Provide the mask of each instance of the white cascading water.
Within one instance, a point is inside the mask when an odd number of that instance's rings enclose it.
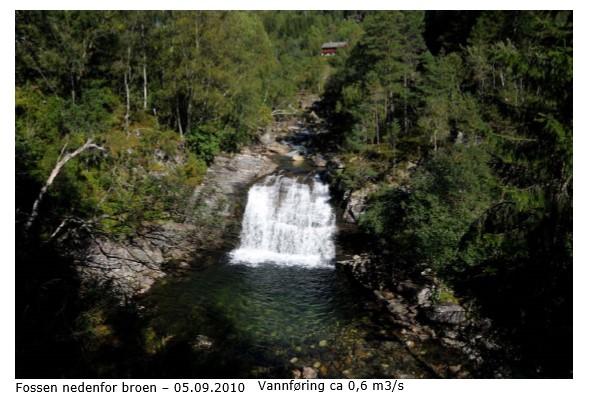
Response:
[[[291,266],[295,265],[307,267],[332,267],[335,254],[335,245],[333,239],[335,231],[335,216],[329,201],[329,186],[316,179],[308,183],[303,183],[294,178],[279,176],[270,176],[262,182],[255,185],[249,190],[247,203],[242,224],[240,247],[230,252],[232,262],[254,265],[265,262]]]

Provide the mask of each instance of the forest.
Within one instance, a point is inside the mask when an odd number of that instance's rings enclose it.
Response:
[[[356,219],[359,244],[381,265],[388,287],[430,270],[439,283],[436,300],[465,305],[490,319],[519,377],[571,377],[573,333],[573,13],[568,11],[300,11],[230,12],[174,11],[17,11],[15,39],[16,270],[17,376],[137,376],[144,368],[163,366],[158,351],[171,340],[157,340],[137,317],[136,303],[117,304],[105,296],[104,288],[83,293],[75,254],[98,238],[126,243],[156,225],[188,222],[188,201],[218,157],[235,154],[259,143],[259,136],[280,119],[283,112],[301,111],[301,96],[316,95],[313,109],[324,129],[313,137],[312,147],[341,165],[327,170],[334,202],[354,192],[364,192],[364,209]],[[331,57],[320,56],[321,45],[332,40],[349,44]],[[100,356],[122,362],[101,365]]]

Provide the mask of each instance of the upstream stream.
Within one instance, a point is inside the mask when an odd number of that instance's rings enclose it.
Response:
[[[285,159],[278,172],[259,180],[249,190],[241,228],[240,241],[233,250],[218,255],[185,277],[170,280],[152,290],[147,299],[153,314],[151,323],[157,333],[175,336],[179,339],[160,364],[162,375],[225,378],[269,377],[286,378],[316,376],[323,378],[405,378],[430,376],[428,370],[411,355],[398,335],[399,328],[389,322],[372,296],[335,268],[337,226],[335,211],[330,201],[329,189],[312,167],[305,164],[295,165]]]

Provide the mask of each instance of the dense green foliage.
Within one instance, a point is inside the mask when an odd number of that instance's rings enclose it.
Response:
[[[526,364],[544,375],[567,375],[571,368],[572,290],[572,20],[571,12],[474,12],[459,20],[456,14],[435,12],[425,16],[418,12],[379,12],[364,18],[364,35],[326,87],[323,104],[336,136],[327,142],[343,154],[348,164],[338,180],[342,188],[353,189],[372,186],[375,191],[360,222],[364,230],[391,249],[396,269],[405,274],[430,266],[455,287],[461,297],[475,300],[499,321],[520,348]],[[566,361],[553,358],[558,351]],[[435,26],[432,21],[453,22]]]
[[[46,221],[37,223],[48,234],[65,219],[92,224],[108,233],[127,233],[146,221],[180,216],[180,205],[203,175],[206,167],[220,151],[233,151],[254,139],[260,129],[272,121],[272,111],[293,105],[297,92],[308,89],[318,92],[320,78],[329,66],[319,55],[321,43],[330,39],[355,38],[359,26],[341,13],[301,12],[94,12],[58,11],[54,12],[16,12],[16,67],[17,175],[19,220],[25,220],[40,188],[62,156],[73,151],[90,139],[103,149],[88,149],[67,163],[43,200],[41,213]]]

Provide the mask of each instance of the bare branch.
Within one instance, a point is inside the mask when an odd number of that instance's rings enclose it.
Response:
[[[64,147],[55,166],[51,172],[46,182],[40,191],[33,205],[32,209],[25,226],[26,233],[31,227],[38,215],[39,207],[42,200],[50,187],[62,169],[70,160],[89,148],[94,148],[100,150],[105,150],[104,148],[93,143],[93,141],[90,137],[84,144],[77,149],[69,153],[65,154]]]

